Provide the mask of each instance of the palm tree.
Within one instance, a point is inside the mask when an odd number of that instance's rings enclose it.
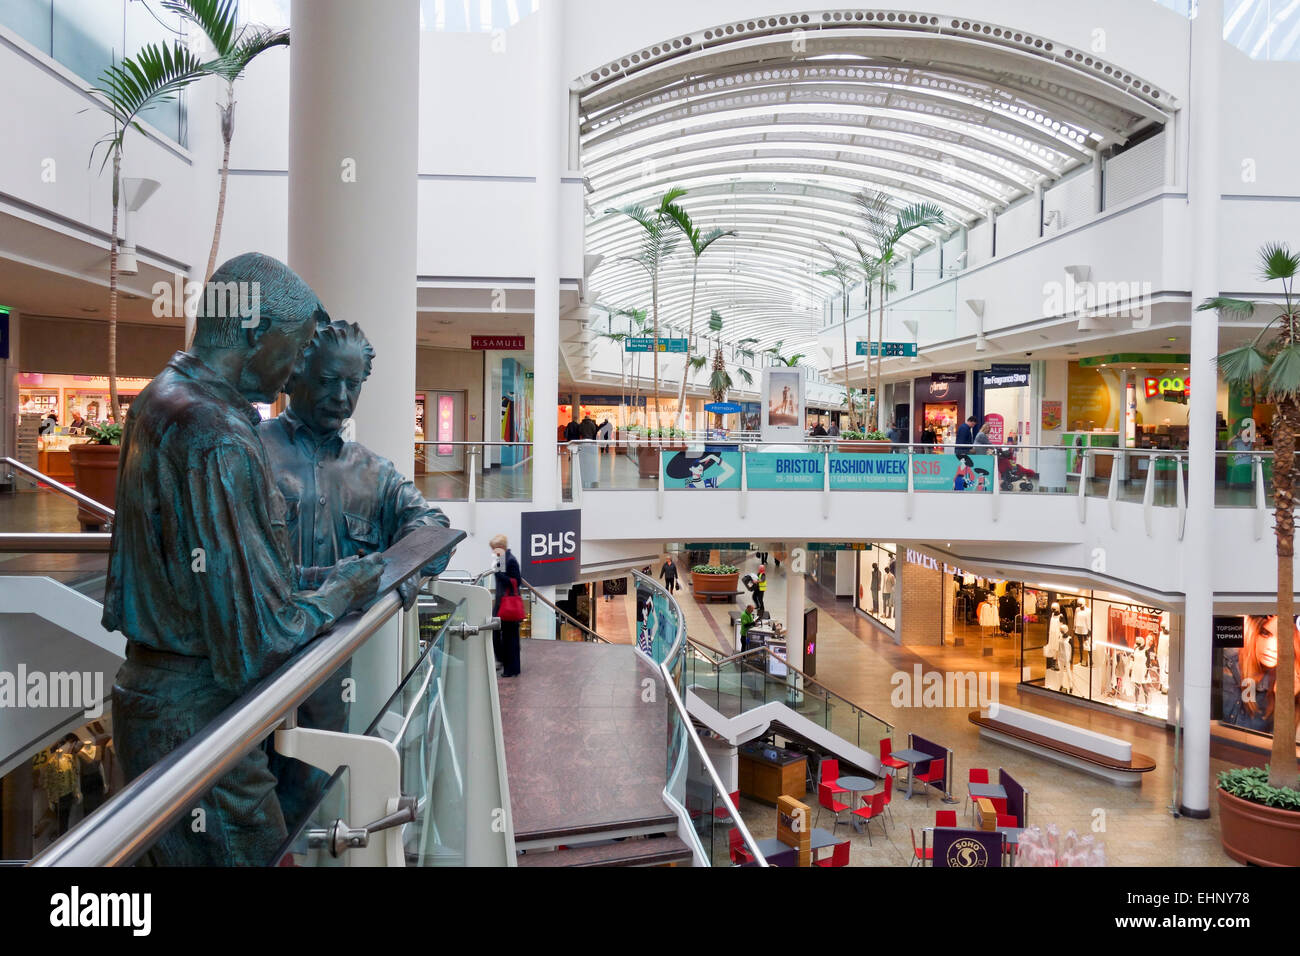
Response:
[[[723,353],[723,345],[720,336],[715,343],[715,351],[710,378],[709,388],[712,399],[715,403],[725,402],[728,392],[735,384],[728,371]],[[757,339],[746,337],[735,344],[732,357],[742,356],[753,360],[754,351],[747,346],[757,343]],[[712,332],[721,333],[723,326],[723,318],[717,310],[711,310],[709,327]],[[736,374],[749,385],[753,385],[753,375],[743,366],[737,365]],[[720,422],[714,427],[721,427]]]
[[[866,230],[876,248],[876,257],[879,263],[879,316],[877,324],[878,340],[872,337],[869,324],[869,341],[881,343],[875,350],[874,374],[869,377],[869,389],[873,389],[876,397],[871,413],[873,431],[879,429],[880,381],[880,353],[883,349],[885,294],[890,272],[899,252],[899,244],[906,235],[918,229],[937,227],[945,222],[941,207],[932,203],[915,203],[893,213],[888,194],[883,192],[870,193],[864,190],[855,197],[862,209]],[[869,344],[868,362],[873,350]]]
[[[849,291],[855,269],[851,263],[831,247],[823,243],[819,243],[831,259],[832,267],[817,273],[821,276],[834,279],[840,285],[842,305],[842,322],[844,358],[844,378],[846,409],[848,413],[850,429],[856,427],[849,382],[850,359],[848,345],[847,327],[849,308]]]
[[[661,198],[657,206],[652,211],[639,204],[607,209],[605,214],[621,214],[633,219],[644,231],[641,254],[628,259],[645,269],[651,281],[654,349],[653,353],[655,405],[655,425],[659,425],[659,401],[660,393],[658,368],[659,320],[659,279],[661,264],[673,253],[677,239],[677,229],[673,208],[676,200],[686,193],[685,189],[673,186]]]
[[[702,235],[685,210],[673,203],[668,210],[669,216],[689,242],[693,256],[691,297],[688,327],[688,342],[693,338],[697,283],[700,258],[717,240],[727,236],[736,236],[735,231],[715,227]],[[678,428],[682,427],[684,420],[686,382],[687,376],[685,366],[679,395]]]
[[[205,66],[178,41],[169,45],[147,44],[133,56],[124,58],[121,63],[109,66],[100,76],[100,86],[92,89],[101,97],[96,107],[111,118],[114,130],[96,142],[92,148],[90,162],[101,145],[106,149],[100,172],[112,160],[112,225],[110,243],[110,285],[108,374],[110,395],[109,415],[115,423],[120,416],[117,383],[117,340],[119,239],[118,235],[121,170],[126,132],[132,128],[143,133],[138,118],[142,112],[172,99],[183,88],[205,73]]]
[[[786,357],[781,354],[781,348],[784,340],[779,340],[775,345],[763,351],[776,362],[787,367],[796,367],[800,359],[804,357],[804,353],[797,353],[791,356]]]
[[[1275,681],[1274,729],[1269,776],[1270,786],[1300,788],[1296,775],[1294,743],[1296,682],[1293,632],[1294,602],[1294,493],[1296,436],[1300,418],[1300,303],[1293,288],[1300,269],[1300,253],[1292,252],[1285,243],[1268,242],[1259,250],[1261,279],[1282,283],[1283,307],[1280,313],[1263,327],[1251,343],[1219,354],[1217,364],[1226,382],[1241,385],[1261,385],[1268,400],[1276,404],[1273,432],[1275,454],[1273,468],[1274,510],[1277,559],[1277,614],[1278,658]],[[1212,309],[1231,317],[1250,317],[1268,304],[1217,296],[1198,305],[1197,311]]]
[[[238,24],[238,0],[163,0],[162,6],[198,27],[215,50],[215,58],[205,64],[205,71],[222,79],[226,86],[225,104],[219,104],[223,152],[217,209],[213,238],[204,277],[205,283],[215,271],[224,215],[231,144],[234,128],[234,86],[252,60],[274,46],[289,46],[289,31]]]

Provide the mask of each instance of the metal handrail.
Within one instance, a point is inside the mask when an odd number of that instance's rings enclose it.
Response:
[[[520,582],[532,592],[533,596],[552,609],[556,614],[561,616],[590,636],[603,643],[613,643],[599,634],[588,626],[583,624],[567,612],[559,608],[549,599],[542,594],[532,585],[521,577]]]
[[[892,733],[894,727],[864,707],[835,692],[819,681],[788,662],[780,659],[768,646],[746,650],[720,659],[715,659],[710,656],[705,656],[716,670],[725,664],[734,662],[751,663],[742,659],[760,654],[772,657],[780,662],[784,666],[821,690],[828,696],[843,702],[852,710],[865,715],[879,722]],[[713,649],[689,637],[690,646],[707,652]],[[752,665],[763,671],[760,665]]]
[[[399,594],[389,592],[363,613],[350,615],[333,631],[310,644],[223,711],[202,730],[137,777],[96,812],[33,860],[31,866],[126,866],[144,852],[238,762],[277,727],[384,624],[402,608]]]
[[[0,534],[0,553],[22,552],[27,553],[105,553],[109,551],[112,536],[108,533],[81,533],[7,532]]]
[[[758,865],[765,868],[769,865],[732,800],[729,791],[723,785],[695,729],[694,722],[677,690],[668,662],[676,657],[678,652],[685,649],[689,640],[683,614],[673,595],[648,576],[634,570],[633,577],[644,581],[667,597],[676,613],[677,635],[664,660],[657,665],[686,737],[706,771],[722,802],[725,811],[731,818],[740,832],[748,851]]]
[[[4,457],[3,462],[34,482],[48,485],[55,490],[74,499],[80,504],[111,519],[116,515],[114,510],[93,499],[25,464],[9,457]],[[14,473],[10,473],[9,478],[14,477]]]

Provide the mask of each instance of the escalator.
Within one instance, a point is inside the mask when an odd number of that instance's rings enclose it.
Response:
[[[729,656],[691,640],[687,662],[686,706],[693,720],[734,746],[774,733],[815,753],[835,757],[842,763],[879,777],[882,773],[878,752],[880,739],[891,736],[892,726],[792,667],[766,647]]]

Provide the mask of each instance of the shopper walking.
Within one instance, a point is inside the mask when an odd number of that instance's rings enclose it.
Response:
[[[664,562],[660,569],[659,576],[664,580],[666,589],[670,592],[680,590],[680,584],[678,580],[678,571],[676,565],[671,556],[666,555]]]
[[[491,538],[489,544],[496,558],[493,569],[495,583],[494,616],[499,615],[502,599],[508,595],[521,593],[522,581],[519,565],[515,556],[509,551],[507,536],[499,534]],[[517,676],[520,672],[520,621],[501,621],[500,631],[494,633],[494,651],[503,668],[502,676],[507,678]]]

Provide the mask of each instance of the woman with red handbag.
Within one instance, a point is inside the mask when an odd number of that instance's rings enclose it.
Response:
[[[521,594],[521,573],[516,557],[508,550],[508,538],[504,535],[499,534],[490,539],[489,545],[496,556],[494,569],[495,595],[493,614],[501,619],[501,629],[494,634],[494,649],[497,659],[503,666],[503,677],[514,677],[520,673],[520,623],[525,615]]]

